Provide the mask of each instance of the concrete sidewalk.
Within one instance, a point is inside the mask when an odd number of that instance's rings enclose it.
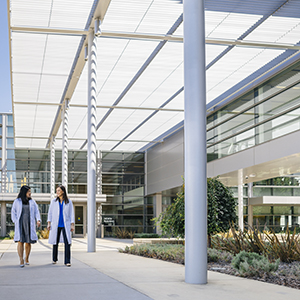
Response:
[[[252,300],[267,299],[278,300],[293,298],[297,300],[300,296],[300,291],[295,289],[265,283],[222,274],[215,272],[208,272],[208,285],[193,285],[184,283],[184,266],[163,261],[119,253],[116,249],[125,247],[133,242],[111,239],[97,239],[97,253],[87,253],[87,239],[73,239],[72,251],[72,268],[63,266],[63,253],[59,252],[59,261],[57,265],[51,265],[51,247],[46,240],[41,240],[36,244],[32,246],[30,265],[22,269],[18,265],[18,259],[15,242],[5,240],[0,242],[0,299],[6,300],[17,299],[47,299],[56,300],[68,298],[73,300],[108,299],[156,299],[194,299],[213,300],[222,298],[222,300]],[[63,250],[63,246],[59,246],[59,250]]]

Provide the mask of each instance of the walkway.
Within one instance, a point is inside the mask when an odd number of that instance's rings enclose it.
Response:
[[[123,299],[128,300],[159,299],[194,299],[213,300],[222,298],[222,300],[261,300],[270,299],[274,300],[295,299],[300,298],[300,291],[289,288],[212,272],[208,272],[209,283],[205,285],[193,285],[184,283],[184,266],[163,261],[119,253],[117,249],[133,242],[111,239],[97,239],[97,253],[87,253],[86,239],[74,239],[72,247],[72,268],[63,266],[63,256],[60,252],[58,265],[51,265],[51,249],[46,240],[41,240],[36,244],[32,246],[32,252],[30,264],[22,269],[18,266],[18,258],[16,250],[16,244],[9,240],[0,241],[0,299],[7,300],[25,299],[38,300],[56,300],[68,298],[74,300],[86,300],[101,299],[106,300]],[[58,249],[63,251],[63,246]]]

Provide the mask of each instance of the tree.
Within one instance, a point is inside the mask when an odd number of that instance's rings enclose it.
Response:
[[[210,242],[210,236],[219,232],[224,232],[230,229],[230,223],[237,221],[236,208],[236,202],[231,191],[216,178],[209,178],[207,181],[207,199],[208,219],[207,232]],[[184,185],[183,185],[174,202],[163,212],[156,218],[154,218],[156,225],[159,224],[162,230],[163,235],[179,237],[184,238],[185,232],[184,191]]]
[[[179,237],[184,239],[185,231],[185,224],[184,191],[184,185],[183,185],[180,192],[177,195],[177,197],[173,203],[167,207],[167,209],[163,212],[156,218],[154,218],[155,224],[160,226],[163,235]]]

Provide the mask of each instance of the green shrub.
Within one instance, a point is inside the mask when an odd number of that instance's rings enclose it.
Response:
[[[154,233],[135,233],[134,236],[134,238],[159,238],[160,236],[158,234]]]
[[[141,245],[134,245],[129,247],[127,246],[123,249],[119,249],[119,252],[143,256],[145,257],[156,258],[168,261],[184,264],[184,254],[185,246],[178,244],[143,244]],[[231,262],[233,257],[230,253],[213,249],[208,248],[207,255],[208,262]]]
[[[184,264],[184,247],[183,245],[175,244],[144,244],[140,245],[135,245],[128,247],[127,245],[124,250],[119,248],[119,252],[123,253],[127,253],[152,258],[162,259],[162,260],[175,262],[178,263]]]
[[[249,231],[236,230],[233,225],[230,230],[230,234],[217,235],[212,237],[212,244],[214,248],[221,250],[227,251],[233,254],[237,254],[242,251],[258,253],[267,256],[270,260],[279,259],[284,262],[300,261],[300,235],[295,232],[291,235],[288,229],[285,234],[278,235],[274,231],[268,232],[261,232],[257,229],[252,228],[249,226]]]
[[[207,251],[207,261],[210,262],[220,262],[218,263],[227,262],[231,262],[233,258],[233,255],[230,253],[225,251],[221,251],[216,249],[208,248]]]
[[[236,202],[231,191],[216,178],[209,178],[207,181],[207,233],[209,238],[208,242],[210,247],[210,236],[216,233],[227,231],[230,227],[230,222],[236,222],[237,218],[236,211]],[[152,219],[155,221],[155,225],[161,228],[163,235],[184,238],[185,234],[185,200],[184,185],[183,185],[174,202],[163,212],[156,218]]]
[[[212,244],[214,248],[221,250],[227,251],[233,254],[237,254],[243,251],[250,252],[254,252],[259,254],[263,254],[267,253],[266,247],[266,243],[264,241],[264,235],[257,229],[252,228],[249,226],[249,231],[243,231],[235,229],[234,224],[232,224],[228,232],[220,235],[212,236]]]
[[[124,239],[133,239],[135,233],[133,231],[129,231],[125,228],[119,228],[117,227],[115,231],[115,235],[117,238]]]
[[[14,239],[14,235],[15,233],[12,229],[8,234],[8,235],[10,239]]]
[[[267,239],[266,254],[270,257],[275,258],[279,258],[282,262],[286,262],[299,261],[300,259],[300,248],[299,241],[300,243],[300,238],[299,234],[296,234],[296,230],[291,234],[288,227],[285,234],[276,235],[274,231],[265,234]]]
[[[171,237],[171,236],[175,237],[184,238],[185,234],[185,215],[184,184],[181,189],[180,193],[177,194],[177,197],[173,203],[167,207],[167,209],[163,212],[156,218],[154,218],[155,225],[160,227],[164,236]]]
[[[246,277],[250,277],[257,276],[262,277],[265,273],[269,273],[278,269],[279,263],[279,259],[274,263],[269,262],[269,260],[264,256],[260,255],[256,253],[250,253],[243,251],[242,251],[233,258],[232,263],[233,268],[237,270],[241,276]]]

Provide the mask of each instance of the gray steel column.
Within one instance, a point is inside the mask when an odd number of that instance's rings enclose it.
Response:
[[[162,193],[156,193],[154,197],[155,199],[154,204],[155,202],[155,217],[158,217],[162,212]],[[160,227],[159,228],[159,224],[157,224],[156,231],[157,234],[162,234],[162,231]]]
[[[204,0],[183,0],[184,22],[184,86],[185,108],[184,136],[185,150],[185,258],[185,280],[187,283],[200,284],[207,284],[207,195],[206,166],[207,162],[206,145],[206,102],[205,51],[205,32],[204,9]]]
[[[248,223],[252,228],[253,224],[253,207],[254,206],[250,205],[250,198],[254,197],[253,196],[253,183],[251,182],[252,183],[248,183]]]
[[[6,165],[6,144],[6,126],[7,116],[3,114],[2,117],[2,161],[1,170],[2,168],[1,177],[1,191],[2,193],[6,193],[6,184],[7,180]]]
[[[97,68],[97,51],[96,38],[93,30],[88,37],[88,136],[87,153],[88,157],[87,164],[88,162],[87,169],[88,174],[87,181],[87,185],[88,199],[87,203],[88,217],[88,252],[96,252],[96,229],[95,231],[96,223],[96,124],[96,106],[97,72],[96,74]]]
[[[63,125],[62,130],[62,137],[63,135],[62,142],[62,185],[64,185],[67,191],[68,189],[68,115],[69,101],[66,99],[64,103],[62,114],[62,121]]]
[[[238,171],[238,223],[239,227],[243,232],[244,228],[243,211],[243,170],[241,169],[239,170]]]
[[[102,160],[101,155],[102,155],[100,150],[98,150],[97,153],[97,194],[102,194]]]
[[[6,202],[1,202],[1,237],[5,237],[6,233]]]
[[[52,136],[50,145],[51,149],[50,163],[51,167],[50,172],[51,179],[50,180],[51,185],[50,188],[51,198],[52,200],[55,196],[55,138],[56,137]]]
[[[251,183],[248,183],[248,198],[254,197],[253,196],[253,182],[249,182]]]

